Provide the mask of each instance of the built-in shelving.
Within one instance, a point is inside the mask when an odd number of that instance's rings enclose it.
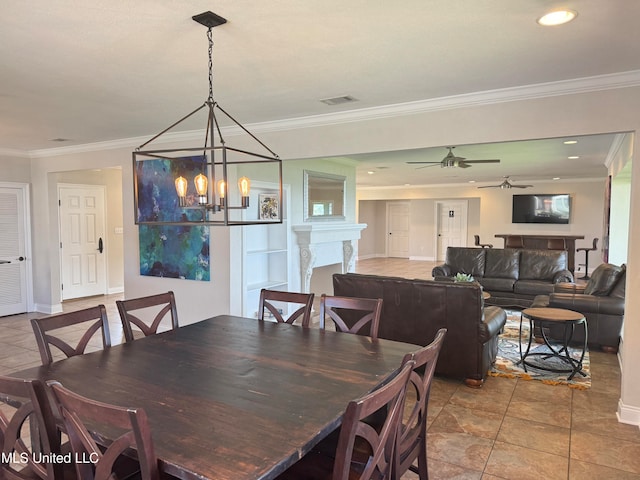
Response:
[[[242,259],[243,267],[242,290],[242,315],[246,317],[256,317],[261,289],[288,290],[290,281],[290,229],[288,223],[288,216],[289,186],[283,186],[283,218],[282,223],[243,226],[242,241]],[[247,218],[258,218],[259,206],[259,198],[261,194],[276,193],[279,187],[275,184],[259,183],[261,184],[252,184],[250,206],[247,212]]]

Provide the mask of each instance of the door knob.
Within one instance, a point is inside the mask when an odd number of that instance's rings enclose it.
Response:
[[[98,247],[98,251],[101,253],[103,253],[103,241],[101,237],[99,238]]]

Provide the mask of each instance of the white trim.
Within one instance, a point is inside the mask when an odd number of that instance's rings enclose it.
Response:
[[[108,288],[108,290],[107,295],[118,294],[124,293],[124,286],[122,286],[118,287]]]
[[[592,92],[597,91],[640,86],[640,70],[603,75],[484,91],[374,107],[266,122],[248,124],[244,126],[254,134],[258,134],[355,122],[474,106],[478,106],[531,99]],[[99,151],[120,148],[135,148],[149,139],[152,134],[147,137],[139,137],[56,148],[33,150],[26,154],[32,158],[41,158],[76,153]],[[168,132],[152,142],[156,145],[167,143],[189,142],[202,139],[205,130],[194,130],[182,132]],[[221,127],[223,136],[231,137],[244,133],[239,127]]]
[[[411,256],[410,255],[409,260],[422,261],[435,261],[433,257],[421,256]]]
[[[640,427],[640,407],[628,406],[623,403],[621,398],[618,403],[618,407],[617,416],[619,422],[622,423],[638,426]]]
[[[357,257],[357,261],[364,260],[366,260],[376,258],[387,258],[385,254],[379,253],[375,254],[371,254],[363,255]]]
[[[21,150],[9,149],[4,148],[0,148],[0,156],[10,156],[24,158],[30,158],[30,156],[29,152]]]
[[[626,138],[626,134],[619,133],[614,136],[614,139],[611,145],[606,158],[604,164],[607,168],[609,170],[613,162],[616,158],[619,153],[620,148],[622,147]]]
[[[63,313],[62,305],[60,303],[56,304],[40,304],[36,303],[34,307],[34,311],[41,313],[52,315],[53,314]]]

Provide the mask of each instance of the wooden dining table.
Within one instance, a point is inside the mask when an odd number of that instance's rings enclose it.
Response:
[[[374,342],[368,337],[223,315],[139,340],[15,373],[19,377],[58,381],[71,390],[97,400],[122,406],[144,408],[148,416],[160,467],[168,473],[184,479],[272,479],[296,462],[316,444],[339,426],[347,403],[373,390],[398,369],[405,354],[417,350],[419,346],[380,339]]]

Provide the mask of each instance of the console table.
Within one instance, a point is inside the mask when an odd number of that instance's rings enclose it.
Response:
[[[540,249],[544,250],[548,249],[548,241],[555,239],[562,239],[564,240],[567,252],[567,266],[569,271],[574,272],[575,266],[575,241],[578,239],[585,239],[584,235],[541,235],[543,234],[529,235],[503,234],[496,234],[495,238],[503,238],[506,245],[508,237],[521,237],[523,240],[523,244],[524,248],[536,249]]]

